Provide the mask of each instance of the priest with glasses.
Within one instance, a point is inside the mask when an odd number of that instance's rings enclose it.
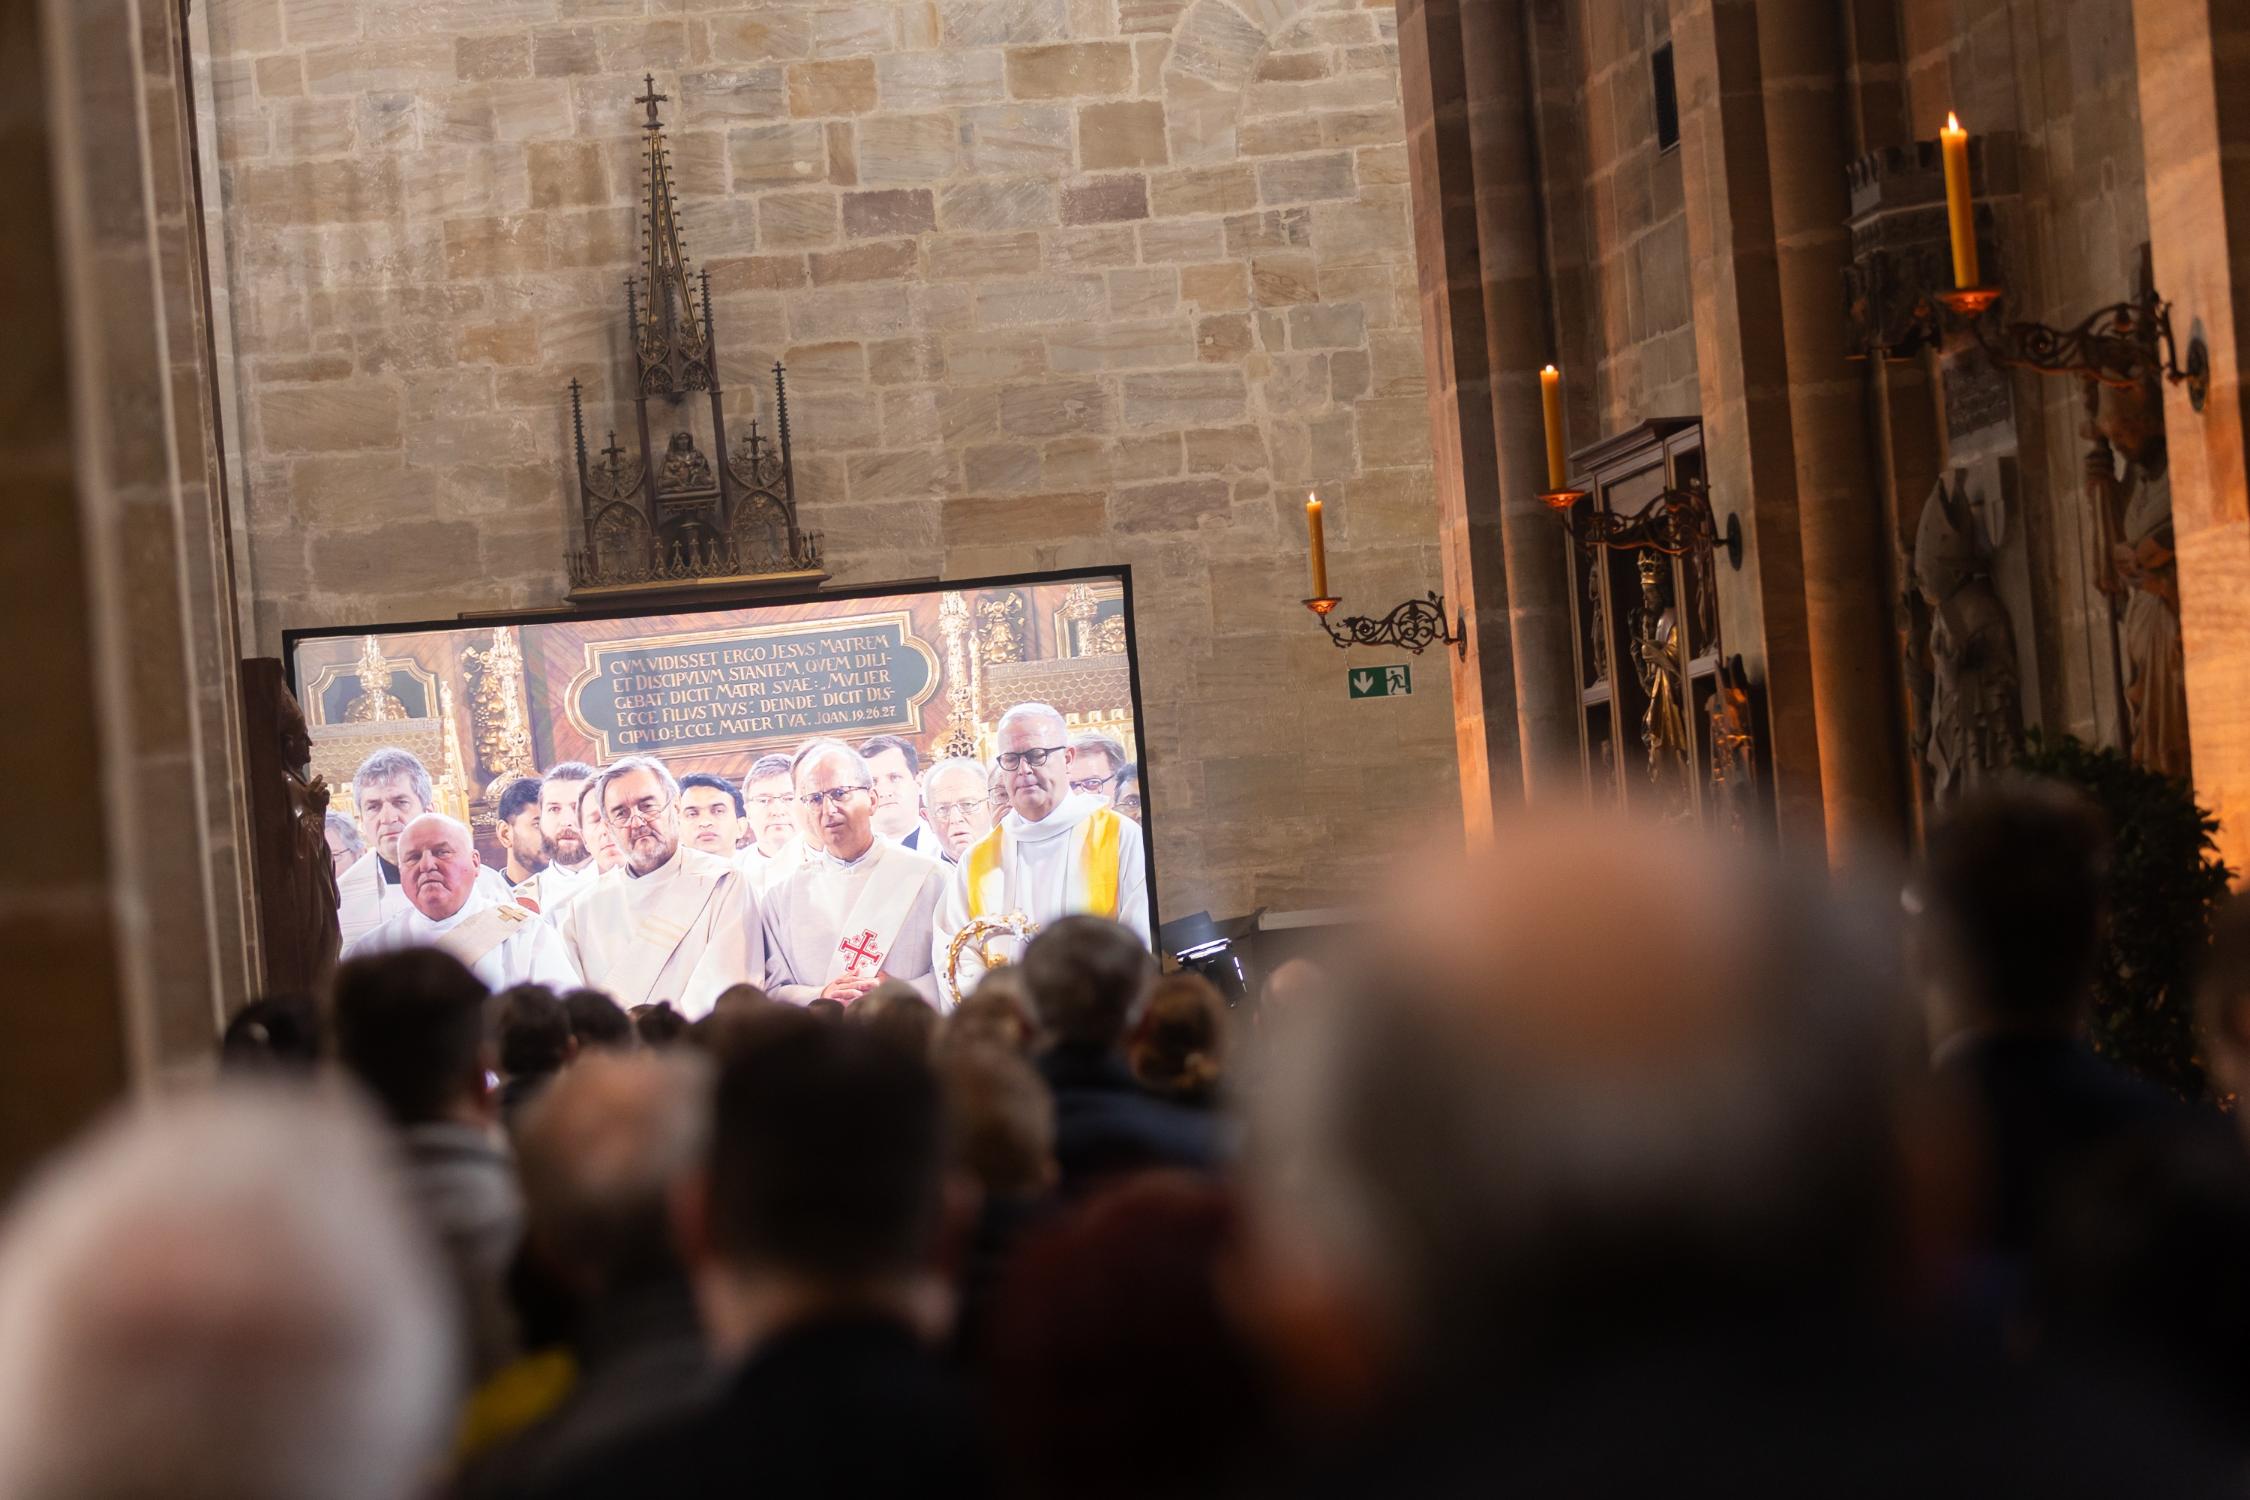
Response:
[[[1072,789],[1074,754],[1063,714],[1047,704],[1032,702],[1010,707],[997,724],[996,769],[1008,808],[991,832],[970,846],[950,873],[939,908],[933,952],[935,968],[943,976],[953,938],[973,921],[1023,914],[1041,928],[1063,916],[1084,913],[1110,918],[1131,928],[1145,944],[1152,937],[1141,827],[1114,811],[1106,797]],[[961,951],[957,976],[962,994],[968,992],[985,971],[984,943],[970,942]],[[995,938],[990,946],[1002,953],[1015,939]]]
[[[557,921],[568,955],[590,986],[607,991],[624,1008],[667,1000],[691,1020],[711,1011],[721,991],[764,973],[763,935],[758,905],[747,878],[734,862],[682,842],[678,782],[660,760],[631,755],[614,762],[593,784],[590,800],[599,808],[601,829],[613,835],[622,862],[572,898]]]
[[[942,1009],[932,952],[933,915],[943,889],[945,868],[939,860],[876,834],[875,773],[861,752],[835,739],[816,739],[802,746],[793,759],[792,782],[819,848],[764,896],[765,988],[771,998],[801,1005],[822,997],[850,1004],[884,979],[901,979]]]

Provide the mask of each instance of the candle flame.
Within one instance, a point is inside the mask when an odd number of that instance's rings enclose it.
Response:
[[[1953,133],[1962,133],[1962,128],[1955,113],[1949,110],[1946,130]]]
[[[1551,363],[1544,366],[1542,370],[1542,374],[1552,375],[1558,373],[1557,367]]]

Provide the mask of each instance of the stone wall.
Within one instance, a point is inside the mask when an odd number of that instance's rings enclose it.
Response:
[[[672,0],[214,0],[209,21],[212,124],[239,409],[246,595],[261,648],[290,626],[416,618],[556,600],[567,521],[566,382],[587,381],[598,432],[625,359],[621,283],[635,249],[642,75],[665,93],[692,259],[711,270],[729,385],[745,408],[775,357],[788,362],[805,513],[845,583],[1122,562],[1134,564],[1162,902],[1171,914],[1330,903],[1350,895],[1394,834],[1456,805],[1440,655],[1424,657],[1417,697],[1346,704],[1339,654],[1305,616],[1301,501],[1311,485],[1329,502],[1332,588],[1371,612],[1440,585],[1392,11],[1320,0],[901,0],[753,5]]]

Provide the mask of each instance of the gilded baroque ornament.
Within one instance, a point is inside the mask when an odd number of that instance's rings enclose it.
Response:
[[[494,774],[487,791],[496,791],[504,782],[519,776],[538,774],[524,704],[524,663],[513,632],[505,627],[494,628],[492,644],[483,650],[464,650],[462,659],[472,675],[472,714],[478,762]]]
[[[953,727],[938,751],[943,756],[975,757],[978,751],[974,726],[979,718],[976,685],[971,666],[973,660],[968,641],[971,627],[969,606],[962,592],[945,592],[940,602],[939,627],[945,651],[948,712]]]
[[[589,453],[585,428],[585,386],[575,378],[569,387],[579,482],[579,538],[566,557],[574,601],[725,584],[808,584],[822,580],[819,534],[802,529],[796,504],[785,369],[775,363],[771,434],[754,417],[731,443],[719,367],[709,271],[690,270],[659,105],[669,100],[649,76],[645,93],[633,101],[646,109],[642,263],[625,283],[627,320],[634,350],[634,430],[627,448],[613,428],[597,462]],[[708,431],[699,436],[680,404],[698,394],[708,398]],[[674,410],[672,430],[659,436],[651,426],[651,399]]]
[[[346,722],[363,723],[406,719],[408,715],[404,704],[389,691],[393,669],[381,653],[376,637],[369,635],[364,638],[362,654],[354,668],[362,691],[346,707],[345,716]]]
[[[980,597],[976,606],[978,621],[977,636],[982,660],[989,664],[1011,663],[1025,660],[1025,606],[1021,594],[1012,591]]]

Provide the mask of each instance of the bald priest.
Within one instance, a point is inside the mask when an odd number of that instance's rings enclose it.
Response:
[[[360,859],[338,879],[340,936],[345,950],[385,921],[403,914],[411,907],[401,883],[399,840],[408,823],[434,810],[434,790],[427,769],[413,753],[397,747],[376,750],[361,763],[353,778],[353,794],[360,834],[376,857]],[[497,905],[511,900],[509,884],[500,873],[478,861],[475,877],[480,889]]]
[[[815,739],[794,756],[791,780],[819,847],[765,895],[764,921],[767,964],[763,986],[773,999],[800,1004],[827,997],[848,1005],[886,978],[902,979],[935,1004],[943,1005],[933,970],[932,925],[946,870],[939,860],[877,835],[875,770],[859,751],[836,739]]]
[[[523,983],[543,984],[559,992],[578,986],[580,977],[554,928],[522,905],[494,900],[478,883],[479,862],[468,826],[442,814],[428,813],[412,820],[397,837],[398,863],[409,908],[387,919],[343,950],[346,958],[416,947],[434,947],[463,963],[492,991]]]
[[[1112,809],[1104,798],[1071,789],[1070,774],[1074,754],[1063,714],[1044,703],[1023,703],[1003,713],[996,730],[996,770],[1010,810],[950,868],[933,938],[933,961],[942,971],[955,936],[973,921],[1022,913],[1040,928],[1067,914],[1092,914],[1121,922],[1148,944],[1151,931],[1141,827]],[[967,993],[984,971],[983,952],[1014,939],[964,944],[957,976],[961,993]]]
[[[711,1011],[719,994],[735,983],[759,981],[766,969],[758,901],[736,863],[690,846],[683,841],[679,783],[658,759],[632,755],[612,763],[592,785],[602,830],[612,835],[623,861],[572,896],[556,923],[569,955],[588,985],[606,991],[623,1007],[668,1001],[691,1020]]]

